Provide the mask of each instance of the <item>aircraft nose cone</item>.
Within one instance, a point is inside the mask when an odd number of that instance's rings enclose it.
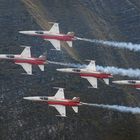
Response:
[[[66,68],[62,69],[64,68],[60,69],[55,69],[60,72],[65,72],[69,73],[72,72],[72,69],[68,69],[70,68],[66,69],[68,68],[64,69]]]
[[[19,31],[19,33],[23,34],[27,33],[24,31]]]
[[[34,100],[40,100],[40,98],[38,97],[23,97],[23,99],[28,100],[36,101]]]
[[[33,33],[32,31],[19,31],[19,33],[29,35]]]
[[[23,97],[23,99],[28,100],[32,100],[34,98],[30,97]]]
[[[121,82],[118,81],[112,81],[112,83],[117,84]]]
[[[61,69],[55,69],[58,71],[63,72],[65,70]]]
[[[56,69],[57,71],[62,72],[69,72],[69,69]]]
[[[28,100],[29,100],[29,97],[23,97],[23,99]]]

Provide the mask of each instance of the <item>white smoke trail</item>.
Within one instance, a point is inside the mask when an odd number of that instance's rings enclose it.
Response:
[[[101,66],[98,66],[96,67],[98,71],[105,72],[106,73],[110,73],[114,75],[118,75],[131,77],[140,78],[140,69],[131,69],[133,68],[126,69],[114,67],[112,66],[113,67],[109,66],[105,67]]]
[[[140,108],[138,107],[131,107],[116,105],[110,105],[98,104],[84,103],[82,104],[96,107],[103,108],[116,111],[127,113],[138,114],[140,114]]]
[[[48,63],[53,64],[64,66],[72,67],[81,68],[87,66],[87,65],[78,64],[70,63],[57,62],[53,61],[48,61]]]
[[[132,51],[140,51],[140,44],[134,44],[130,42],[124,42],[110,41],[99,40],[93,39],[79,38],[77,37],[78,40],[81,40],[91,42],[98,44],[101,44],[110,46],[119,48],[128,49]]]
[[[127,69],[121,68],[110,66],[102,67],[104,66],[99,66],[97,65],[96,67],[97,71],[103,72],[105,73],[109,73],[114,75],[118,75],[131,77],[140,78],[140,69],[133,69],[131,68]],[[84,68],[88,65],[77,64],[71,63],[65,63],[59,62],[49,61],[49,63],[54,64],[65,66],[72,67],[80,68]]]

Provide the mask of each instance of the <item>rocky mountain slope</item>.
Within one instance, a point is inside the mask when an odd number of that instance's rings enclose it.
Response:
[[[71,98],[74,96],[80,96],[81,100],[85,102],[108,104],[114,104],[130,106],[140,106],[140,98],[139,91],[124,87],[107,86],[103,83],[99,81],[99,89],[87,89],[88,83],[86,80],[77,77],[56,72],[55,69],[62,66],[50,65],[52,64],[46,65],[45,72],[41,73],[38,68],[34,67],[33,71],[35,75],[31,76],[21,75],[23,71],[21,67],[6,61],[1,61],[0,66],[0,140],[44,140],[48,139],[53,140],[72,140],[83,140],[87,139],[96,140],[140,140],[140,115],[134,115],[130,113],[124,113],[91,107],[80,107],[78,115],[68,108],[68,118],[58,118],[54,115],[57,114],[56,110],[43,104],[34,103],[22,100],[22,97],[26,96],[45,95],[54,95],[56,91],[51,87],[65,87],[66,97]],[[13,0],[0,0],[0,28],[1,32],[0,37],[0,53],[18,53],[22,51],[20,44],[33,46],[32,51],[33,56],[38,56],[47,50],[47,56],[49,60],[61,61],[71,63],[84,63],[84,59],[95,59],[97,64],[105,66],[107,65],[125,68],[140,68],[140,57],[139,52],[135,52],[124,49],[121,49],[106,47],[88,42],[76,41],[74,43],[74,48],[70,49],[63,42],[63,52],[59,52],[51,51],[52,45],[40,39],[17,34],[19,30],[33,30],[50,29],[48,22],[51,21],[59,22],[61,32],[66,33],[69,31],[74,31],[76,36],[97,39],[123,41],[136,43],[140,43],[139,37],[140,35],[139,29],[140,25],[140,5],[139,0],[104,0],[69,0]],[[115,76],[116,79],[122,77],[118,76]]]

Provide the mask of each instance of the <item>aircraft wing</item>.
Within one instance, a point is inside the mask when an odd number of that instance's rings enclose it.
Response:
[[[55,50],[60,50],[61,49],[60,46],[61,45],[59,40],[51,39],[44,39],[50,41],[52,45],[57,49]]]
[[[93,87],[93,88],[97,88],[97,78],[91,77],[82,77],[88,80],[89,82]]]
[[[64,93],[64,89],[63,88],[59,88],[56,94],[55,95],[56,98],[59,98],[64,99],[65,98]]]
[[[22,66],[23,68],[27,73],[27,74],[32,75],[32,65],[27,63],[15,63]]]
[[[60,33],[59,28],[59,24],[58,23],[54,23],[52,27],[49,32],[55,33],[59,34]]]
[[[21,54],[21,56],[26,57],[31,57],[31,54],[30,47],[25,47],[25,48]]]
[[[58,112],[59,112],[61,116],[66,117],[66,107],[61,105],[50,105],[54,107],[55,107]]]

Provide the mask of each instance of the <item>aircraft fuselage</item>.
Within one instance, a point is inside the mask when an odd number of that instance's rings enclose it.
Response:
[[[118,81],[113,81],[113,83],[121,85],[127,85],[137,89],[140,89],[140,80],[122,80]]]
[[[81,105],[80,101],[75,101],[68,99],[61,99],[53,97],[49,97],[45,96],[46,97],[24,97],[24,99],[33,101],[42,102],[46,102],[50,105],[57,105],[72,106],[77,106]]]
[[[0,59],[5,59],[14,61],[16,63],[28,63],[34,65],[42,65],[46,64],[46,60],[41,58],[26,57],[22,57],[21,55],[13,55],[9,54],[11,55],[5,54],[1,55],[0,54]]]
[[[20,33],[28,35],[42,37],[40,38],[47,39],[53,39],[63,41],[71,41],[76,40],[76,37],[73,35],[63,34],[53,33],[46,31],[20,31]]]
[[[57,69],[57,71],[59,71],[69,73],[74,73],[80,75],[82,77],[90,77],[103,78],[101,79],[106,78],[111,78],[112,76],[112,74],[109,74],[96,71],[92,71],[87,69],[79,69],[71,68],[67,68],[65,69]]]

